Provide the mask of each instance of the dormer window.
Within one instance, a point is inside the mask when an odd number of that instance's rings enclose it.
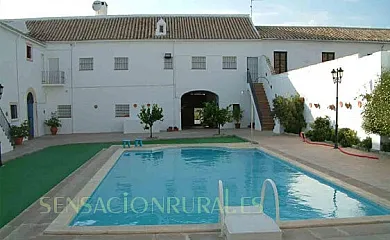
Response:
[[[167,31],[167,26],[165,21],[161,18],[157,23],[156,30],[156,36],[165,36]]]

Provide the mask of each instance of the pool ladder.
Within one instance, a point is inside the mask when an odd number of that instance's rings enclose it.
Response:
[[[263,213],[263,209],[267,184],[268,183],[270,184],[273,190],[275,202],[275,208],[276,214],[275,216],[276,220],[275,224],[279,225],[280,221],[280,217],[279,198],[278,191],[275,182],[271,179],[266,179],[263,183],[261,191],[261,197],[260,206],[245,206],[233,207],[225,206],[224,203],[223,184],[221,180],[219,180],[219,197],[221,206],[220,213],[221,236],[226,234],[227,228],[226,218],[229,213],[229,210],[236,213],[242,210],[241,215],[250,214],[255,214],[262,215],[266,218],[269,218],[269,219],[265,221],[273,221],[269,217]]]
[[[280,215],[279,200],[278,191],[275,182],[271,179],[266,179],[263,183],[261,193],[261,198],[260,205],[262,209],[264,205],[266,186],[267,186],[267,182],[270,184],[273,189],[275,202],[276,217],[276,221],[279,225],[280,221]]]

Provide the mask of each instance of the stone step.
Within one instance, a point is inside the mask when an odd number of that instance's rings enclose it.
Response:
[[[227,214],[225,219],[226,233],[226,239],[229,240],[282,240],[282,232],[278,226],[275,221],[265,214],[263,213],[240,213],[236,214]]]

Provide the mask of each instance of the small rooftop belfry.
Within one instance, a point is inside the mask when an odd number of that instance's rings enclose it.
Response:
[[[163,18],[160,18],[157,23],[156,26],[156,36],[165,36],[167,33],[167,25]]]

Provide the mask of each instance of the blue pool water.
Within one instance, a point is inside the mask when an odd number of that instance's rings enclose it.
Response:
[[[142,225],[218,223],[218,179],[223,181],[225,190],[228,194],[228,205],[234,206],[243,205],[251,205],[258,203],[262,184],[265,179],[270,178],[274,180],[278,188],[280,200],[280,214],[282,220],[295,220],[333,218],[342,218],[390,214],[390,211],[351,192],[333,185],[320,178],[305,172],[279,159],[258,150],[236,150],[220,148],[174,148],[153,152],[147,151],[129,152],[122,155],[77,215],[69,225],[74,226]],[[275,208],[272,190],[268,188],[265,201],[265,213],[274,218],[275,214]]]

